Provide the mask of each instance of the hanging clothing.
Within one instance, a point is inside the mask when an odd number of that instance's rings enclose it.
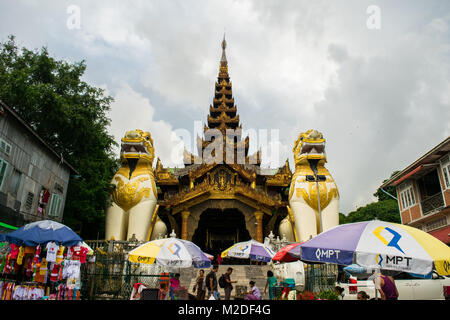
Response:
[[[13,243],[10,244],[11,250],[10,255],[11,259],[17,259],[17,258],[19,251],[19,246],[18,246]]]
[[[50,281],[55,282],[56,282],[60,279],[58,279],[59,273],[61,266],[62,265],[57,264],[53,264],[53,266],[51,268]]]
[[[24,253],[24,247],[22,246],[20,246],[19,251],[17,258],[17,263],[18,265],[22,265],[23,261]]]
[[[49,262],[56,262],[56,258],[59,247],[56,243],[52,242],[48,242],[46,246],[47,252],[46,260]]]
[[[75,260],[79,260],[81,263],[85,263],[86,257],[88,250],[87,248],[80,246],[72,246],[74,247],[70,247],[71,257],[71,259]]]
[[[58,264],[62,262],[64,258],[63,254],[64,252],[64,246],[60,246],[57,252],[56,259],[56,263],[58,263]]]

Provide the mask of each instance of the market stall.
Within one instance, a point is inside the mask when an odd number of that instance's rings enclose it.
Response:
[[[80,274],[81,265],[85,263],[89,249],[82,245],[82,239],[72,230],[68,227],[55,221],[45,220],[28,224],[5,236],[6,244],[0,247],[0,300],[79,300],[81,287]]]
[[[170,238],[158,239],[147,242],[129,252],[128,256],[128,260],[133,263],[150,264],[156,264],[167,268],[168,270],[176,268],[209,268],[211,265],[211,256],[206,254],[196,245],[192,242],[185,240],[172,237]],[[159,299],[163,299],[184,300],[188,300],[188,292],[186,288],[180,286],[179,279],[179,274],[175,273],[175,276],[171,278],[168,272],[161,273],[160,284],[160,291],[155,296]],[[131,299],[136,300],[136,294],[138,292],[141,300],[140,291],[144,294],[145,289],[139,286],[134,288]]]

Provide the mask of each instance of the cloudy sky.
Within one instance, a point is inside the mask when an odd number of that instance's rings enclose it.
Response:
[[[338,184],[341,196],[340,212],[347,213],[374,200],[372,195],[380,184],[395,170],[402,169],[450,135],[450,4],[449,0],[413,1],[344,0],[336,1],[263,0],[245,1],[186,0],[180,1],[81,1],[5,0],[0,2],[0,41],[6,41],[8,34],[14,34],[19,44],[31,49],[46,46],[54,57],[71,61],[87,60],[86,82],[101,87],[115,99],[110,115],[112,121],[110,132],[119,141],[125,130],[139,128],[151,131],[157,154],[165,166],[178,166],[181,159],[174,150],[179,150],[181,133],[192,135],[186,147],[193,150],[195,121],[203,127],[212,101],[221,52],[220,43],[225,32],[228,45],[227,54],[235,101],[244,128],[268,133],[269,149],[260,134],[257,141],[251,141],[251,150],[262,147],[265,166],[278,167],[288,158],[293,169],[292,146],[300,132],[313,128],[322,132],[327,140],[328,168]]]

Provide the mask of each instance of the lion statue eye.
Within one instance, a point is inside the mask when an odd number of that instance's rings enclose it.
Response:
[[[302,141],[304,138],[305,137],[301,137],[300,140]]]

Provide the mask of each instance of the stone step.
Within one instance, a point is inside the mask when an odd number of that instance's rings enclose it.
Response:
[[[231,275],[231,281],[238,281],[232,286],[241,285],[246,286],[249,291],[249,281],[251,280],[255,281],[256,286],[260,289],[263,299],[268,299],[268,294],[263,293],[266,282],[266,274],[268,270],[272,270],[270,266],[250,265],[220,265],[217,274],[218,279],[229,267],[233,268],[233,272]],[[180,281],[181,285],[187,288],[191,294],[198,274],[198,270],[189,269],[180,271]],[[219,291],[223,299],[224,296],[224,289],[219,287]],[[231,294],[231,299],[234,299],[235,290],[233,290]],[[209,273],[210,269],[205,269],[205,276]]]

